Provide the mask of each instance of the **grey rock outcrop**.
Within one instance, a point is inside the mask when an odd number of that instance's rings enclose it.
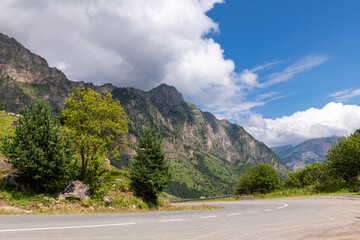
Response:
[[[81,200],[86,200],[90,199],[90,189],[85,182],[83,182],[78,180],[71,183],[64,189],[63,193],[59,194],[57,198],[61,200],[64,199],[69,198],[73,198]]]
[[[105,196],[102,196],[103,201],[107,204],[108,204],[108,205],[112,203],[112,201],[108,196],[104,195]]]
[[[6,180],[9,184],[22,191],[26,191],[26,189],[27,189],[25,184],[20,182],[19,179],[20,175],[21,177],[21,172],[17,170],[15,170],[11,172],[4,176],[5,182]]]
[[[0,157],[0,170],[8,170],[10,169],[12,165],[9,163],[8,163],[6,158],[4,157]]]

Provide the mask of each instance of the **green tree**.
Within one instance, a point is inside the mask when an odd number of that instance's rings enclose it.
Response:
[[[329,150],[327,155],[327,159],[330,165],[338,176],[342,178],[347,182],[351,182],[360,175],[360,132],[358,129],[355,133],[350,136],[344,137],[338,140],[338,142],[332,146]]]
[[[170,178],[169,166],[161,147],[161,141],[159,135],[154,133],[155,132],[149,129],[145,129],[144,136],[140,138],[138,146],[135,150],[137,154],[134,162],[131,169],[131,187],[134,191],[136,195],[143,198],[147,202],[152,204],[157,205],[157,195],[165,189]]]
[[[268,164],[261,163],[255,166],[251,166],[246,169],[244,175],[240,177],[239,181],[237,185],[237,188],[249,188],[250,192],[254,192],[254,189],[264,188],[268,191],[272,191],[278,187],[280,183],[280,180],[278,175],[274,168]]]
[[[60,126],[51,112],[48,104],[40,100],[32,101],[29,106],[23,109],[20,113],[21,115],[15,130],[15,136],[11,139],[5,138],[3,141],[3,151],[5,155],[13,165],[17,169],[21,172],[20,182],[28,183],[31,188],[37,191],[56,191],[60,189],[70,181],[72,176],[72,166],[70,165],[73,155],[73,150],[69,138],[63,136],[60,130]]]
[[[316,185],[330,185],[336,181],[336,179],[327,162],[316,162],[306,166],[302,169],[299,169],[294,172],[289,173],[289,175],[284,181],[284,186],[288,188],[302,188],[307,186]]]
[[[7,106],[5,103],[0,102],[0,111],[5,110]]]
[[[65,130],[70,136],[81,159],[81,166],[80,179],[87,177],[88,165],[90,165],[90,169],[95,168],[94,172],[100,165],[100,161],[107,157],[115,156],[121,151],[125,150],[128,144],[126,137],[128,130],[128,119],[122,106],[119,101],[115,101],[110,93],[105,92],[103,96],[91,89],[79,88],[75,88],[70,96],[66,99],[66,103],[61,113],[62,120],[64,124]]]

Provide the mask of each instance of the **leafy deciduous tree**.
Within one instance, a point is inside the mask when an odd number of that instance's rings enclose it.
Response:
[[[81,158],[81,168],[80,179],[84,179],[87,173],[88,165],[93,162],[98,166],[99,159],[108,156],[114,156],[127,147],[128,143],[126,136],[128,132],[128,119],[122,106],[119,101],[115,101],[110,93],[105,92],[103,96],[91,89],[79,88],[75,88],[73,93],[66,100],[65,106],[61,113],[63,123],[65,127],[65,131],[70,135],[76,147],[76,149]]]
[[[238,184],[237,183],[237,188],[248,188],[251,192],[255,189],[264,188],[268,191],[271,191],[278,187],[280,183],[280,180],[278,175],[274,168],[268,164],[261,163],[255,166],[251,166],[246,169],[244,175],[240,177]]]
[[[327,156],[328,161],[330,165],[334,170],[336,174],[348,182],[351,182],[352,180],[360,175],[360,132],[358,129],[355,133],[348,137],[343,137],[339,139],[337,143],[333,145],[331,149],[329,149]]]
[[[169,166],[161,147],[161,141],[159,136],[149,129],[145,129],[145,133],[144,136],[140,138],[139,144],[136,150],[137,154],[134,162],[131,169],[131,186],[134,191],[138,196],[142,197],[145,201],[157,205],[157,195],[165,189],[170,178]]]
[[[38,192],[43,190],[48,191],[55,191],[61,188],[69,182],[72,175],[72,168],[70,164],[73,156],[73,151],[70,140],[62,135],[59,124],[51,112],[48,104],[40,100],[32,101],[29,106],[23,109],[20,113],[21,115],[15,130],[15,135],[11,140],[6,137],[3,141],[3,152],[16,169],[21,172],[21,181],[28,183],[30,187],[34,189]]]

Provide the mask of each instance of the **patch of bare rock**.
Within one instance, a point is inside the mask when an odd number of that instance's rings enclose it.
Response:
[[[69,184],[63,191],[63,193],[60,193],[57,197],[57,199],[62,200],[69,198],[74,198],[80,200],[86,200],[90,199],[90,193],[91,195],[90,189],[86,183],[82,181],[77,180]]]

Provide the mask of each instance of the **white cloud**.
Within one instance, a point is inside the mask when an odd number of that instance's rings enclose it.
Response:
[[[311,69],[314,67],[322,64],[329,59],[329,57],[324,55],[319,55],[315,56],[307,56],[301,59],[288,67],[281,72],[271,74],[270,79],[266,82],[261,85],[265,87],[282,82],[286,81],[292,78],[296,75],[300,73]]]
[[[353,90],[348,90],[337,92],[333,94],[329,95],[332,97],[337,101],[340,102],[344,102],[349,100],[355,97],[359,97],[360,95],[360,89],[357,89]]]
[[[244,69],[238,76],[238,78],[241,83],[247,85],[245,86],[254,87],[259,87],[260,84],[259,83],[257,80],[258,79],[258,75],[251,71],[247,69]]]
[[[71,80],[81,80],[97,84],[112,83],[117,86],[128,86],[148,90],[162,83],[173,85],[186,96],[189,101],[202,106],[204,110],[211,111],[220,116],[225,116],[231,119],[238,114],[284,96],[275,95],[271,98],[267,96],[260,96],[252,101],[247,99],[250,91],[255,88],[268,86],[291,78],[300,73],[325,62],[328,56],[309,56],[288,67],[284,71],[271,75],[269,82],[260,83],[257,71],[280,63],[272,62],[236,73],[234,61],[225,58],[223,49],[213,39],[206,37],[206,33],[219,32],[218,24],[207,16],[206,12],[213,8],[216,3],[223,3],[224,0],[110,0],[103,1],[95,0],[60,1],[54,0],[2,0],[0,10],[0,32],[15,38],[32,51],[42,56],[48,61],[50,66],[55,66],[64,71]]]
[[[256,99],[258,101],[260,101],[273,98],[274,97],[279,93],[276,92],[271,92],[263,94],[257,96]]]
[[[272,62],[262,65],[256,67],[250,70],[251,72],[255,72],[261,70],[265,68],[267,68],[274,65],[281,63],[283,61],[275,61],[273,62]]]
[[[0,32],[14,37],[32,51],[46,58],[51,66],[56,66],[65,72],[71,80],[78,80],[91,81],[97,84],[109,82],[119,86],[130,86],[148,90],[164,82],[177,87],[179,91],[190,97],[198,104],[221,105],[217,99],[213,97],[213,87],[218,91],[216,95],[225,95],[229,98],[236,96],[240,90],[236,85],[233,76],[235,66],[232,60],[224,58],[223,50],[220,45],[209,38],[203,37],[208,33],[218,31],[218,25],[204,13],[212,9],[215,3],[223,3],[223,0],[138,0],[134,1],[122,0],[109,0],[105,1],[89,0],[68,1],[40,0],[33,1],[23,0],[2,0],[0,10]]]
[[[254,137],[270,146],[275,146],[291,144],[297,144],[307,139],[331,136],[333,135],[340,136],[348,135],[360,128],[360,106],[352,105],[344,105],[341,103],[330,102],[321,109],[311,108],[305,111],[300,111],[295,113],[290,116],[284,116],[280,118],[272,119],[267,119],[257,114],[251,114],[246,120],[242,119],[239,120],[247,131],[254,136]]]

